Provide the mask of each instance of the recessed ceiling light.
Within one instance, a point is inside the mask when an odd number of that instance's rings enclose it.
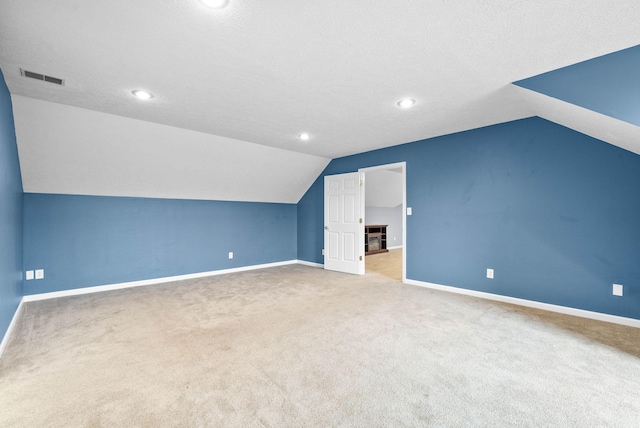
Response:
[[[412,107],[415,103],[416,102],[414,99],[408,98],[406,98],[399,101],[398,101],[397,105],[401,107],[402,108],[408,108]]]
[[[306,133],[302,133],[299,135],[299,139],[306,141],[310,139],[310,134]]]
[[[142,90],[136,90],[132,91],[132,93],[133,95],[142,100],[148,100],[154,97],[152,93]]]
[[[212,8],[219,9],[223,8],[227,5],[228,1],[229,0],[199,0],[206,6]]]

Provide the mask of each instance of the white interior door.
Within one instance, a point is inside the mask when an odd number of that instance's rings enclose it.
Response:
[[[329,176],[325,176],[324,189],[324,247],[325,251],[324,262],[324,268],[330,270],[361,275],[365,273],[364,256],[364,179],[363,174],[356,172]]]

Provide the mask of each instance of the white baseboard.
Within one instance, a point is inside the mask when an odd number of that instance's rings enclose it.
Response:
[[[387,247],[388,250],[392,250],[404,248],[403,247],[402,245],[399,246],[397,246]]]
[[[18,307],[0,344],[0,359],[4,352],[16,323],[22,313],[24,303],[34,301],[114,290],[204,277],[281,266],[295,264],[299,264],[323,269],[323,264],[299,260],[286,261],[213,271],[167,277],[122,283],[89,287],[46,293],[27,295],[22,298]],[[409,279],[405,279],[404,283],[417,286],[497,301],[554,312],[586,318],[640,328],[640,320],[596,312],[511,297],[420,281]]]
[[[324,264],[312,262],[301,260],[296,260],[297,264],[300,264],[313,267],[320,268],[324,268]]]
[[[21,300],[4,335],[0,344],[0,358],[1,358],[7,346],[11,336],[12,332],[15,327],[15,325],[21,314],[23,309],[23,304],[24,300],[22,298]]]
[[[10,338],[17,320],[21,315],[24,303],[29,302],[78,295],[136,287],[177,281],[247,271],[296,264],[300,264],[315,267],[322,267],[324,265],[300,260],[289,260],[287,261],[270,263],[227,269],[166,277],[121,283],[96,286],[86,287],[75,289],[44,293],[28,295],[23,296],[4,336],[0,345],[0,358],[1,358]]]
[[[52,292],[28,295],[23,296],[23,301],[27,302],[43,300],[55,298],[93,293],[149,285],[199,278],[218,275],[261,269],[294,264],[300,263],[298,260],[287,260],[289,261],[278,262],[227,269],[174,276],[112,284],[95,286]]]
[[[460,294],[491,300],[544,310],[559,313],[581,317],[633,327],[640,328],[640,320],[638,319],[624,317],[557,305],[528,300],[484,292],[431,283],[408,279],[404,282],[407,284]]]

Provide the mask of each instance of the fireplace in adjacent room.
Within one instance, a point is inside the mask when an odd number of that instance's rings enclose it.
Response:
[[[368,248],[369,252],[377,251],[380,250],[380,239],[381,235],[380,234],[377,234],[373,235],[369,235],[368,238]]]
[[[387,247],[386,238],[386,231],[387,225],[365,225],[365,255],[367,255],[384,252],[388,251]]]

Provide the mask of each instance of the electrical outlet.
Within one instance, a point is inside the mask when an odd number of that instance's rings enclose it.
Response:
[[[34,270],[27,270],[25,273],[25,280],[33,280],[34,278]]]
[[[615,296],[623,296],[623,285],[619,284],[613,284],[612,294]]]
[[[36,270],[35,271],[35,278],[36,280],[40,279],[44,279],[44,269],[38,269]]]
[[[228,258],[231,259],[233,259],[234,255],[233,252],[229,252],[228,254]]]
[[[494,279],[494,269],[488,268],[487,267],[486,273],[486,277],[489,279]]]

